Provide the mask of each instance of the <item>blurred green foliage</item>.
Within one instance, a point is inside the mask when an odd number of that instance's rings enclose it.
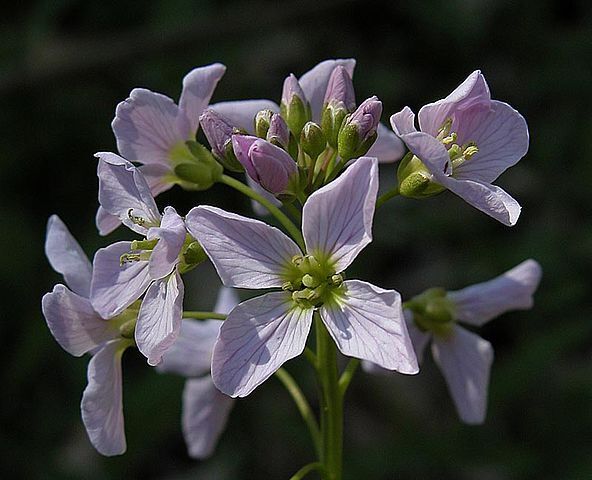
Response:
[[[182,76],[193,67],[221,60],[229,68],[213,99],[280,98],[282,80],[290,71],[299,75],[325,58],[355,57],[358,61],[354,83],[359,101],[375,93],[384,102],[384,120],[407,104],[416,111],[423,104],[443,97],[477,67],[486,75],[494,98],[509,102],[528,119],[532,143],[528,155],[497,182],[520,201],[524,209],[517,227],[507,229],[448,193],[425,201],[394,199],[375,216],[375,242],[365,250],[351,275],[400,291],[405,298],[436,285],[453,289],[488,279],[531,256],[543,264],[544,276],[533,311],[508,313],[481,330],[496,349],[487,422],[479,428],[459,424],[443,380],[428,357],[418,377],[375,378],[359,373],[347,401],[345,459],[348,479],[592,479],[592,308],[591,298],[592,211],[592,7],[586,0],[321,1],[265,2],[164,0],[141,2],[59,0],[16,3],[0,18],[0,212],[3,223],[0,239],[3,318],[0,327],[2,354],[0,409],[0,478],[87,479],[118,478],[284,479],[314,457],[303,425],[287,394],[273,378],[236,407],[214,458],[202,463],[188,459],[180,432],[180,395],[184,379],[156,374],[135,351],[124,356],[124,392],[128,453],[118,458],[101,458],[88,443],[79,415],[79,400],[85,384],[86,359],[73,359],[53,341],[40,312],[40,297],[60,280],[44,259],[43,244],[46,218],[58,212],[89,254],[114,240],[101,238],[95,233],[96,184],[94,151],[116,149],[110,126],[115,106],[134,87],[145,87],[178,98]],[[197,203],[212,203],[249,215],[248,203],[219,185],[207,192],[184,192],[176,189],[159,197],[159,206],[173,203],[183,213]],[[192,272],[186,299],[191,307],[210,309],[219,283],[210,267]],[[288,363],[289,369],[304,380],[305,391],[314,399],[314,383],[301,359]],[[383,185],[394,181],[394,166],[383,166]]]

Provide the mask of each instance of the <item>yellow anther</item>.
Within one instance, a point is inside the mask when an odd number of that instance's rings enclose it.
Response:
[[[468,146],[463,150],[463,157],[467,160],[468,160],[479,151],[478,147],[473,144]]]
[[[456,132],[452,132],[451,134],[441,140],[441,144],[442,143],[445,145],[451,144],[455,142],[457,138],[457,136]]]
[[[120,266],[122,266],[126,263],[130,263],[141,260],[141,255],[139,254],[127,253],[120,256]]]
[[[287,281],[283,283],[281,288],[285,291],[292,291],[294,290],[294,286],[291,281]]]
[[[133,223],[141,226],[145,224],[145,219],[142,217],[133,215],[133,208],[130,208],[128,211],[128,216],[129,218]]]
[[[343,283],[343,279],[342,275],[338,274],[335,274],[331,276],[329,281],[331,285],[335,286],[339,286]]]
[[[452,124],[452,118],[448,117],[446,120],[439,129],[436,138],[441,141],[442,141],[442,139],[448,136],[451,130]]]
[[[321,281],[317,278],[309,274],[307,274],[302,277],[302,284],[309,288],[315,288],[320,285]]]
[[[303,260],[303,257],[299,255],[296,255],[292,257],[291,261],[294,265],[298,267],[302,264]]]

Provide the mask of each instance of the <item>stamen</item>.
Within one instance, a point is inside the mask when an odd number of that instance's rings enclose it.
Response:
[[[463,144],[463,154],[462,154],[465,159],[468,160],[479,151],[478,147],[474,144],[469,144],[466,148]]]
[[[128,216],[132,223],[142,226],[145,224],[146,220],[142,217],[133,215],[133,208],[128,209]]]
[[[141,259],[141,255],[138,253],[125,253],[127,254],[122,254],[120,257],[120,266],[122,266],[126,263],[132,263]]]
[[[445,145],[451,144],[455,142],[457,138],[457,136],[456,132],[452,132],[450,135],[442,139],[441,142],[442,143]]]
[[[451,130],[452,124],[452,118],[448,117],[450,118],[447,118],[438,131],[436,138],[437,140],[441,141],[446,137],[448,136]]]

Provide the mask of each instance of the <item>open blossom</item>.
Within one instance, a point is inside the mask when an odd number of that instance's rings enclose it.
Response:
[[[226,425],[229,414],[234,404],[234,400],[220,392],[215,386],[210,375],[212,351],[221,326],[223,322],[219,320],[196,321],[192,320],[183,320],[179,336],[174,344],[165,354],[161,363],[157,368],[162,372],[179,374],[188,378],[185,384],[182,400],[182,429],[189,454],[192,458],[201,459],[209,457],[213,452],[220,436]],[[219,293],[214,312],[227,314],[240,302],[234,290],[222,287]]]
[[[492,280],[470,286],[460,290],[447,292],[442,289],[431,289],[408,302],[410,309],[405,311],[409,330],[418,358],[422,357],[427,344],[431,342],[431,349],[434,360],[442,372],[459,415],[464,422],[471,424],[479,424],[485,420],[490,369],[493,359],[493,348],[489,342],[457,324],[459,322],[478,327],[483,325],[492,319],[508,311],[530,309],[533,304],[533,295],[540,281],[541,275],[541,266],[535,260],[527,260]],[[368,370],[373,368],[368,365],[364,365]]]
[[[402,178],[401,191],[409,190],[409,196],[421,195],[424,190],[433,193],[447,189],[458,195],[471,205],[510,227],[516,223],[520,214],[521,207],[507,192],[491,183],[508,168],[518,162],[527,153],[529,137],[526,122],[520,114],[506,103],[491,99],[488,86],[480,71],[475,71],[446,98],[422,107],[418,115],[420,131],[414,125],[414,113],[407,107],[391,117],[391,123],[395,132],[405,143],[414,156],[407,167],[412,177],[405,183],[406,178]]]
[[[92,270],[91,264],[79,245],[59,218],[54,215],[49,219],[45,246],[46,254],[53,268],[62,274],[67,285],[56,284],[52,292],[45,294],[42,300],[42,310],[52,335],[64,350],[77,357],[89,352],[94,353],[88,365],[88,384],[84,391],[81,403],[82,418],[90,440],[99,453],[109,456],[123,454],[126,449],[122,403],[122,378],[121,359],[123,352],[134,343],[129,334],[137,314],[137,309],[129,308],[111,320],[105,320],[93,308],[88,298],[90,290]]]
[[[175,340],[181,323],[184,286],[178,269],[179,257],[186,238],[186,230],[183,220],[172,207],[166,207],[162,217],[157,208],[149,187],[140,171],[126,160],[112,153],[99,153],[98,175],[99,179],[99,200],[102,207],[110,214],[116,217],[134,231],[145,236],[146,240],[137,242],[122,241],[98,250],[94,258],[90,296],[93,307],[103,318],[111,318],[118,315],[143,295],[135,331],[135,340],[139,350],[147,357],[149,364],[156,365],[164,352]]]
[[[305,253],[281,231],[262,222],[237,215],[209,206],[199,206],[190,211],[186,219],[188,229],[200,242],[226,286],[241,288],[283,288],[278,292],[268,293],[241,303],[231,312],[222,326],[213,352],[212,373],[214,382],[221,391],[234,397],[247,395],[270,376],[286,361],[302,353],[311,326],[314,311],[318,310],[321,318],[340,351],[345,355],[373,361],[385,368],[406,373],[416,373],[418,369],[412,345],[403,319],[399,293],[356,280],[343,280],[342,273],[372,239],[371,233],[378,183],[376,158],[363,157],[349,167],[341,177],[313,193],[304,205],[302,219]]]

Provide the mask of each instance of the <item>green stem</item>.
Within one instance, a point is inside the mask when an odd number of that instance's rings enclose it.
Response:
[[[337,364],[336,348],[317,311],[315,314],[315,320],[317,340],[317,355],[318,367],[317,372],[321,393],[321,403],[320,408],[321,422],[322,453],[320,458],[325,470],[324,479],[329,480],[342,480],[343,421],[343,403],[340,391]]]
[[[307,474],[315,470],[323,471],[323,465],[319,462],[315,462],[306,465],[303,467],[291,477],[290,476],[290,480],[300,480],[304,478]]]
[[[183,318],[191,318],[201,320],[215,319],[220,320],[226,320],[227,315],[214,312],[202,311],[183,311]]]
[[[340,393],[342,397],[344,396],[358,367],[360,364],[360,359],[352,358],[343,372],[339,380],[339,387]]]
[[[285,205],[286,210],[287,210],[292,217],[299,223],[301,223],[301,218],[302,218],[300,210],[291,203]]]
[[[219,181],[237,190],[252,199],[258,202],[266,208],[284,227],[304,252],[305,250],[304,240],[300,231],[288,217],[277,207],[264,197],[243,183],[227,175],[223,174]]]
[[[378,197],[376,204],[376,209],[377,209],[390,199],[400,194],[398,186],[397,186],[393,188],[393,189],[386,192]]]
[[[284,369],[280,368],[275,374],[285,387],[292,397],[298,409],[308,428],[313,441],[314,447],[317,454],[319,456],[321,451],[320,438],[320,433],[319,428],[313,413],[307,401],[298,385],[292,376]]]

